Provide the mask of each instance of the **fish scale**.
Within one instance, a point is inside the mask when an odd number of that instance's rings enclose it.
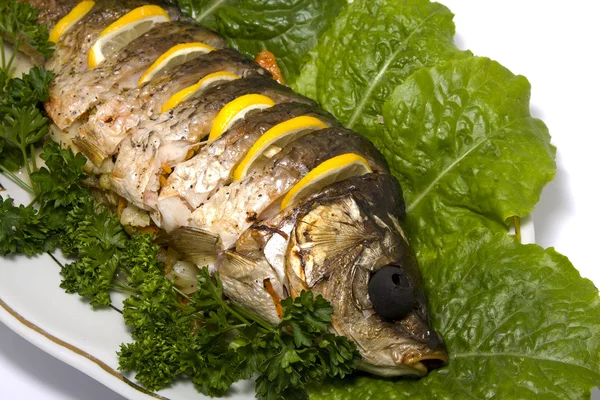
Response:
[[[267,74],[264,70],[232,49],[225,48],[201,55],[197,59],[180,65],[168,71],[165,75],[150,81],[138,88],[122,92],[108,99],[97,107],[96,111],[82,128],[86,135],[107,136],[120,136],[126,134],[128,130],[136,127],[152,119],[156,119],[161,107],[172,94],[194,83],[209,73],[219,71],[228,71],[243,77],[257,76]]]
[[[54,122],[63,129],[72,123],[83,126],[74,142],[94,161],[104,175],[97,182],[110,175],[108,186],[131,204],[147,210],[163,232],[160,239],[180,252],[183,258],[200,266],[211,264],[221,275],[224,292],[229,298],[274,324],[281,320],[280,298],[297,295],[303,290],[311,290],[329,299],[334,311],[330,332],[345,336],[356,344],[362,357],[357,367],[380,376],[424,375],[431,369],[449,361],[440,336],[429,327],[426,301],[421,285],[418,265],[402,228],[405,211],[401,188],[389,171],[381,153],[363,137],[342,127],[331,115],[319,109],[315,102],[272,80],[269,74],[232,49],[197,58],[142,86],[116,84],[115,78],[106,79],[108,71],[127,71],[130,79],[161,55],[169,46],[187,38],[199,39],[201,35],[214,47],[226,47],[224,39],[204,29],[172,7],[166,9],[174,22],[159,24],[101,64],[98,71],[88,71],[84,63],[88,51],[103,28],[142,3],[132,0],[119,2],[99,0],[93,10],[60,38],[55,54],[46,66],[57,74],[46,107]],[[322,119],[330,128],[307,132],[273,150],[265,164],[258,165],[239,181],[232,182],[232,172],[259,137],[275,125],[299,115],[310,115]],[[351,152],[366,159],[372,172],[337,181],[280,211],[281,198],[306,174],[332,157]],[[249,112],[215,140],[201,141],[209,134],[215,116],[231,101],[245,94],[263,94],[277,103],[266,110]],[[214,70],[201,63],[210,59],[221,69],[233,68],[243,78],[213,85],[197,96],[188,97],[165,114],[157,111],[171,94]],[[379,316],[369,296],[374,292],[379,300],[398,289],[412,302],[391,313],[393,319]],[[98,86],[99,100],[77,102],[59,90],[76,91],[78,81]],[[53,9],[40,14],[50,28],[76,4],[72,1],[56,0]],[[154,48],[153,38],[163,38],[165,45]],[[60,110],[74,110],[72,121]],[[188,161],[191,148],[198,154]],[[400,275],[405,286],[396,287]],[[167,184],[161,188],[161,176]]]
[[[230,182],[234,167],[238,164],[255,141],[270,128],[279,123],[300,115],[312,115],[334,126],[338,123],[332,116],[310,104],[291,102],[278,104],[271,108],[250,114],[236,124],[215,141],[200,149],[197,155],[187,161],[178,164],[160,193],[159,202],[186,201],[193,209],[197,207],[224,185]]]

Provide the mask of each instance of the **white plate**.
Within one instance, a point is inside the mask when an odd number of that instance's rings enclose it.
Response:
[[[567,7],[561,2],[505,0],[440,0],[456,14],[457,41],[461,47],[471,49],[475,54],[488,56],[499,61],[514,72],[527,76],[532,84],[532,107],[534,116],[541,117],[548,125],[558,150],[558,170],[556,180],[547,187],[533,216],[536,227],[536,242],[546,247],[553,246],[570,257],[576,267],[600,287],[600,271],[597,252],[600,217],[596,185],[600,164],[597,152],[600,147],[600,132],[597,121],[599,103],[600,82],[597,78],[597,40],[600,36],[600,26],[595,19],[600,9],[600,3],[582,1]],[[91,376],[122,395],[134,399],[151,399],[96,363],[101,361],[110,370],[116,368],[115,350],[121,342],[129,340],[120,315],[111,311],[93,312],[76,296],[66,295],[59,287],[58,268],[45,258],[33,259],[17,258],[11,266],[0,265],[0,297],[12,310],[44,329],[44,333],[36,331],[12,314],[0,308],[0,320],[38,347]],[[66,369],[60,361],[50,359],[27,343],[0,329],[0,398],[13,399],[29,398],[54,400],[77,399],[115,399],[120,397],[74,370]],[[57,344],[48,335],[66,342],[70,340],[92,359]],[[184,396],[197,399],[201,397],[189,389]],[[188,390],[179,386],[174,390],[180,399],[178,390]],[[163,395],[172,397],[174,393],[166,390]],[[71,327],[79,336],[69,335]],[[64,317],[55,319],[59,311]],[[600,398],[598,390],[593,398]]]

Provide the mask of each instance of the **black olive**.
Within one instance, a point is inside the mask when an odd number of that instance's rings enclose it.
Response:
[[[368,284],[368,291],[371,302],[375,311],[380,317],[390,320],[398,320],[403,318],[412,310],[415,300],[414,289],[411,280],[402,268],[392,265],[388,265],[375,272],[371,277]]]

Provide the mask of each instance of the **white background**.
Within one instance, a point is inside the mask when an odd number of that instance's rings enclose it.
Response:
[[[535,0],[442,0],[456,14],[457,42],[461,48],[468,48],[476,55],[489,57],[499,61],[515,73],[525,75],[532,83],[532,114],[546,121],[558,150],[557,155],[558,170],[555,181],[548,185],[534,214],[537,242],[545,247],[553,246],[560,252],[567,255],[584,276],[594,280],[600,287],[600,272],[598,261],[600,214],[600,201],[598,188],[600,167],[600,130],[598,123],[600,116],[600,26],[598,19],[600,4],[593,0],[564,2]],[[121,397],[82,373],[42,352],[0,324],[0,399],[56,399],[117,400]],[[596,390],[594,398],[600,399],[600,394]]]

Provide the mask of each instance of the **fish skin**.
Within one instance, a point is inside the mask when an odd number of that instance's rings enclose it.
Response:
[[[296,94],[288,88],[279,84],[270,78],[258,76],[226,82],[208,88],[202,96],[182,103],[170,111],[162,114],[155,120],[148,120],[138,128],[129,131],[127,139],[121,144],[113,172],[110,177],[113,188],[117,193],[133,202],[136,206],[148,210],[155,209],[158,198],[160,169],[163,164],[175,165],[183,160],[190,149],[209,134],[212,123],[219,110],[230,101],[244,94],[257,93],[266,95],[277,103],[293,101],[302,101],[308,104],[314,104],[311,100]],[[187,117],[179,117],[183,113],[187,113]]]
[[[46,68],[52,70],[56,76],[49,88],[52,93],[54,87],[62,87],[64,81],[70,82],[77,74],[85,72],[88,68],[88,53],[101,31],[126,13],[138,7],[149,4],[150,3],[142,0],[98,0],[90,12],[72,27],[62,35],[55,47],[54,56],[46,63]],[[180,11],[174,7],[164,7],[173,22],[180,18]],[[57,124],[62,130],[66,126]],[[61,116],[56,115],[59,119]]]
[[[195,226],[201,227],[221,237],[223,248],[227,249],[234,244],[238,237],[257,220],[270,205],[286,193],[304,176],[319,164],[335,156],[347,153],[356,153],[366,158],[374,172],[388,172],[386,162],[371,142],[357,135],[353,132],[340,127],[335,127],[312,132],[291,143],[274,156],[262,169],[251,174],[244,179],[221,188],[192,213],[191,221]]]
[[[60,129],[66,129],[76,120],[98,103],[102,102],[127,89],[135,88],[141,75],[146,71],[159,56],[174,46],[181,43],[202,42],[219,49],[228,45],[226,41],[214,33],[198,26],[179,21],[173,21],[158,24],[152,29],[127,45],[118,52],[110,56],[99,66],[74,74],[51,85],[49,91],[49,98],[46,103],[46,109],[49,115]]]
[[[81,2],[81,0],[30,0],[26,2],[39,11],[38,16],[38,22],[48,26],[49,30],[51,30],[57,22],[69,13],[75,6]]]
[[[186,230],[179,243],[200,248],[196,254],[214,260],[223,282],[224,292],[229,298],[275,324],[281,319],[276,306],[278,302],[264,286],[267,279],[278,297],[294,296],[307,288],[331,301],[334,312],[330,330],[354,342],[362,356],[358,368],[380,376],[425,375],[428,367],[420,361],[430,358],[438,366],[448,361],[440,336],[429,328],[426,302],[421,285],[418,267],[401,225],[405,212],[401,189],[396,179],[390,175],[383,157],[370,142],[351,131],[337,126],[311,133],[287,145],[264,166],[253,172],[243,180],[226,186],[229,181],[218,182],[207,200],[195,210],[191,210],[179,194],[167,198],[181,201],[169,212],[178,213],[180,206],[198,228],[179,228]],[[261,89],[260,93],[279,96],[278,102],[300,102],[315,108],[315,103],[265,78],[249,77],[212,87],[197,98],[187,100],[167,113],[152,115],[129,127],[108,156],[135,155],[153,159],[147,154],[156,154],[170,146],[196,144],[207,135],[213,118],[225,103],[253,89]],[[71,79],[70,75],[83,73],[87,67],[87,52],[100,31],[123,14],[144,3],[134,0],[99,0],[93,11],[62,37],[54,56],[46,66],[57,74],[54,84]],[[368,160],[374,172],[335,183],[282,211],[277,207],[281,195],[311,169],[327,158],[350,151],[360,154]],[[387,322],[376,314],[369,299],[368,285],[371,274],[389,264],[403,269],[412,282],[416,303],[412,311],[402,319]],[[122,193],[133,204],[141,193],[134,186],[144,187],[141,203],[151,208],[154,187],[151,178],[156,176],[157,156],[152,163],[132,162],[132,173],[140,172],[148,178],[129,181]],[[262,134],[268,127],[259,123],[247,128],[242,120],[222,137],[221,154],[236,146],[236,130],[256,129]],[[55,11],[48,11],[40,17],[53,25],[73,1],[52,0]],[[111,94],[123,96],[123,106],[135,107],[138,97],[123,92]],[[180,16],[178,9],[166,7],[172,19],[195,25],[190,18]],[[115,171],[125,171],[128,162],[125,156]],[[247,121],[268,113],[248,113]],[[156,222],[161,223],[160,213],[151,209]],[[124,138],[132,145],[130,149],[119,145]],[[238,217],[242,226],[230,229]],[[243,145],[231,159],[238,159]],[[230,161],[223,171],[231,173]],[[180,162],[178,156],[173,158],[174,166]],[[143,147],[157,149],[148,153]],[[89,116],[84,112],[79,120]],[[38,5],[41,0],[30,0]],[[257,201],[262,196],[269,200]]]
[[[255,63],[231,48],[222,48],[200,56],[196,59],[177,66],[162,76],[144,83],[141,87],[116,94],[97,106],[96,111],[80,129],[81,140],[87,137],[115,137],[117,142],[119,137],[124,137],[130,129],[135,128],[147,121],[158,118],[161,107],[173,94],[193,84],[210,73],[221,71],[226,71],[234,73],[241,77],[268,76],[267,72]],[[111,154],[111,146],[104,151]]]
[[[195,209],[223,185],[231,181],[233,170],[260,136],[274,126],[289,119],[303,115],[318,118],[330,126],[337,126],[341,125],[330,114],[310,104],[291,102],[293,103],[281,103],[267,109],[249,113],[244,119],[240,120],[227,131],[213,142],[202,148],[194,157],[189,160],[178,164],[168,179],[160,194],[159,201],[175,196],[179,196],[186,201],[189,206]]]

